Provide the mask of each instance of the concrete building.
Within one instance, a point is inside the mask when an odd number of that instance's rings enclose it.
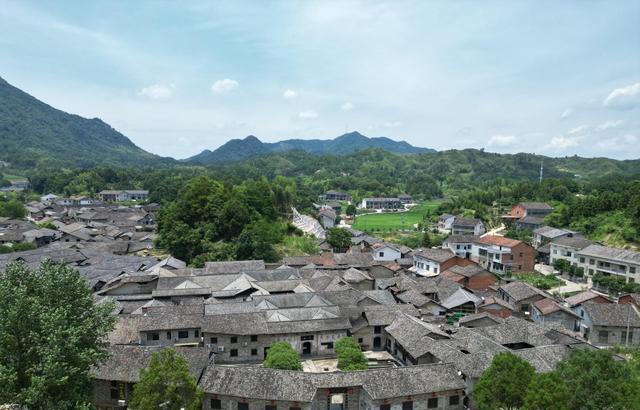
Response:
[[[622,277],[628,282],[640,283],[640,252],[603,246],[598,244],[593,244],[582,249],[577,252],[578,266],[583,267],[586,275],[592,276],[598,273],[605,275],[605,276],[614,275]]]
[[[532,272],[534,268],[535,251],[532,247],[521,241],[504,237],[488,235],[475,240],[472,246],[471,259],[478,264],[491,272],[499,274],[505,274],[509,272]]]

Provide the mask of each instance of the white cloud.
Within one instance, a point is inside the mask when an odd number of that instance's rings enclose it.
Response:
[[[215,81],[211,88],[212,92],[216,94],[220,94],[225,93],[231,91],[235,89],[239,86],[238,82],[234,80],[226,78],[227,79],[219,80]]]
[[[573,109],[569,108],[567,108],[561,113],[560,118],[562,120],[566,119],[567,118],[573,113]]]
[[[317,116],[319,116],[317,112],[313,110],[307,110],[300,112],[298,115],[299,118],[304,119],[314,119],[319,117]]]
[[[350,102],[346,102],[341,106],[341,110],[345,111],[349,111],[353,109],[354,107],[354,105]]]
[[[578,145],[582,137],[573,137],[557,136],[552,138],[551,140],[544,148],[553,150],[558,151],[565,150],[568,148],[574,147]]]
[[[607,96],[603,102],[604,107],[622,110],[631,109],[640,106],[640,82],[624,87],[615,89]]]
[[[140,96],[145,97],[156,100],[157,99],[164,99],[168,98],[172,96],[174,87],[172,84],[168,85],[160,84],[152,84],[141,89],[136,93]]]
[[[402,122],[398,121],[388,121],[383,124],[384,127],[389,128],[395,128],[400,127],[404,124]]]
[[[489,139],[488,144],[490,146],[508,146],[512,145],[517,142],[516,141],[516,137],[512,135],[494,135]]]
[[[634,135],[628,134],[621,137],[615,137],[601,140],[596,143],[596,147],[601,150],[616,151],[626,150],[631,148],[637,144],[638,138]]]
[[[298,94],[295,90],[289,89],[288,89],[283,92],[282,97],[285,99],[293,99],[297,98]]]
[[[609,120],[598,126],[598,130],[605,130],[618,127],[623,124],[623,120]]]
[[[589,129],[589,126],[587,125],[580,125],[568,131],[568,134],[571,135],[582,133],[583,133]]]

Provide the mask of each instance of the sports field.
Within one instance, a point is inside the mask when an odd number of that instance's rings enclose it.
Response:
[[[353,228],[366,232],[377,231],[408,230],[413,229],[413,225],[422,221],[424,215],[428,209],[435,210],[443,200],[429,200],[421,203],[417,206],[406,212],[389,212],[372,214],[357,216]]]

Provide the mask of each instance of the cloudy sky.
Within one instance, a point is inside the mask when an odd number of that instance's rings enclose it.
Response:
[[[38,2],[0,0],[0,77],[56,107],[83,116],[101,118],[151,152],[181,158],[219,146],[227,140],[253,134],[267,142],[290,138],[331,138],[355,129],[369,136],[385,136],[436,149],[475,147],[498,152],[536,152],[555,156],[572,155],[640,158],[640,1],[523,1],[202,1],[175,2],[81,1]]]

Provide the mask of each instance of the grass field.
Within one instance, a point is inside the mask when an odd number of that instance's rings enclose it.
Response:
[[[412,230],[414,224],[421,222],[425,213],[429,210],[435,210],[443,200],[431,200],[423,202],[417,206],[406,212],[391,212],[371,214],[367,215],[357,216],[353,228],[367,232],[380,231],[407,230]]]

